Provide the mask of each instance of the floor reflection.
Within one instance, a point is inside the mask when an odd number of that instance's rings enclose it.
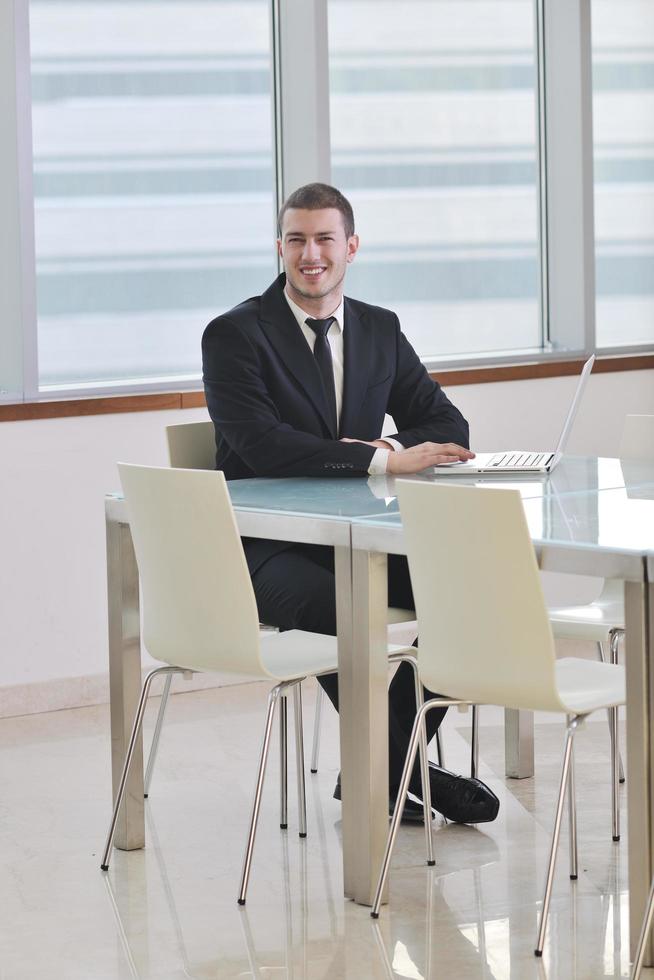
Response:
[[[501,713],[484,712],[481,735],[481,774],[502,800],[499,820],[478,828],[434,823],[435,868],[426,868],[422,828],[402,826],[390,876],[390,901],[375,924],[367,909],[342,899],[340,805],[331,798],[339,765],[337,720],[332,711],[324,716],[320,772],[308,779],[308,839],[298,839],[294,801],[289,799],[289,831],[279,831],[277,782],[273,770],[264,798],[247,907],[240,909],[236,901],[266,690],[260,684],[173,696],[152,796],[147,805],[146,849],[114,854],[109,875],[100,874],[98,852],[109,816],[108,725],[104,707],[0,721],[0,758],[6,794],[0,830],[2,933],[2,976],[15,980],[51,977],[63,980],[231,980],[254,977],[299,980],[602,980],[629,976],[626,840],[611,842],[608,739],[603,718],[578,734],[576,771],[579,807],[580,875],[575,885],[568,880],[565,836],[562,841],[543,961],[533,955],[562,746],[562,726],[536,719],[536,779],[503,781],[504,749]],[[461,770],[469,763],[469,722],[453,714],[446,722],[448,765]],[[312,691],[306,697],[310,725]]]

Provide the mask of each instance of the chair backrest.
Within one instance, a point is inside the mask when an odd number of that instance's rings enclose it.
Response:
[[[185,423],[167,426],[166,431],[169,452],[170,466],[178,468],[216,470],[216,453],[215,430],[212,420],[199,422]]]
[[[556,687],[554,643],[539,578],[538,568],[518,490],[444,485],[412,481],[399,481],[397,486],[419,629],[419,664],[423,683],[432,690],[458,699],[538,710],[565,711]]]
[[[144,645],[153,657],[164,662],[200,670],[212,670],[262,677],[268,676],[259,656],[259,636],[257,608],[243,551],[223,472],[153,467],[118,463],[141,581]]]
[[[626,415],[622,435],[619,454],[621,459],[649,460],[654,461],[654,415]]]

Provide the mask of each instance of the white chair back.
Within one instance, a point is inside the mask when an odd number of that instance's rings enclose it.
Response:
[[[619,454],[621,459],[649,460],[654,462],[654,415],[626,415],[622,435]]]
[[[215,430],[212,420],[199,422],[185,423],[167,426],[166,431],[169,452],[170,466],[177,468],[216,470],[216,453]]]
[[[427,687],[446,696],[478,702],[540,710],[565,711],[556,686],[554,643],[540,583],[537,564],[518,490],[437,485],[412,481],[398,481],[398,492],[419,629],[419,659],[421,678]]]
[[[118,467],[126,501],[142,589],[143,636],[146,649],[157,660],[191,669],[220,671],[260,677],[270,676],[260,660],[257,607],[223,472],[151,467],[119,463]]]

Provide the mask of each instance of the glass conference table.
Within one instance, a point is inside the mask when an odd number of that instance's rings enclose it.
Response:
[[[386,555],[405,553],[403,534],[392,477],[356,479],[255,479],[230,482],[229,487],[241,535],[328,545],[335,548],[342,768],[344,895],[370,905],[387,833],[387,758]],[[654,789],[652,785],[654,697],[654,671],[650,677],[650,661],[654,653],[654,463],[587,457],[565,457],[551,477],[447,477],[448,481],[519,488],[540,566],[544,570],[619,579],[625,582],[626,617],[628,799],[629,805],[629,864],[632,944],[636,939],[654,865]],[[123,499],[113,494],[106,500],[112,767],[115,790],[137,702],[141,679],[138,577]],[[117,847],[132,849],[144,846],[142,753],[139,747],[116,837]],[[507,774],[521,777],[533,772],[533,739],[530,713],[507,713]],[[431,475],[410,478],[436,482]]]

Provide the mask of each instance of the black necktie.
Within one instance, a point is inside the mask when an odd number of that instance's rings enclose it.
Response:
[[[333,366],[330,346],[327,338],[327,334],[331,324],[335,322],[335,317],[329,317],[325,319],[306,319],[306,324],[313,330],[316,335],[313,353],[320,371],[328,409],[332,433],[335,437],[338,432]]]

